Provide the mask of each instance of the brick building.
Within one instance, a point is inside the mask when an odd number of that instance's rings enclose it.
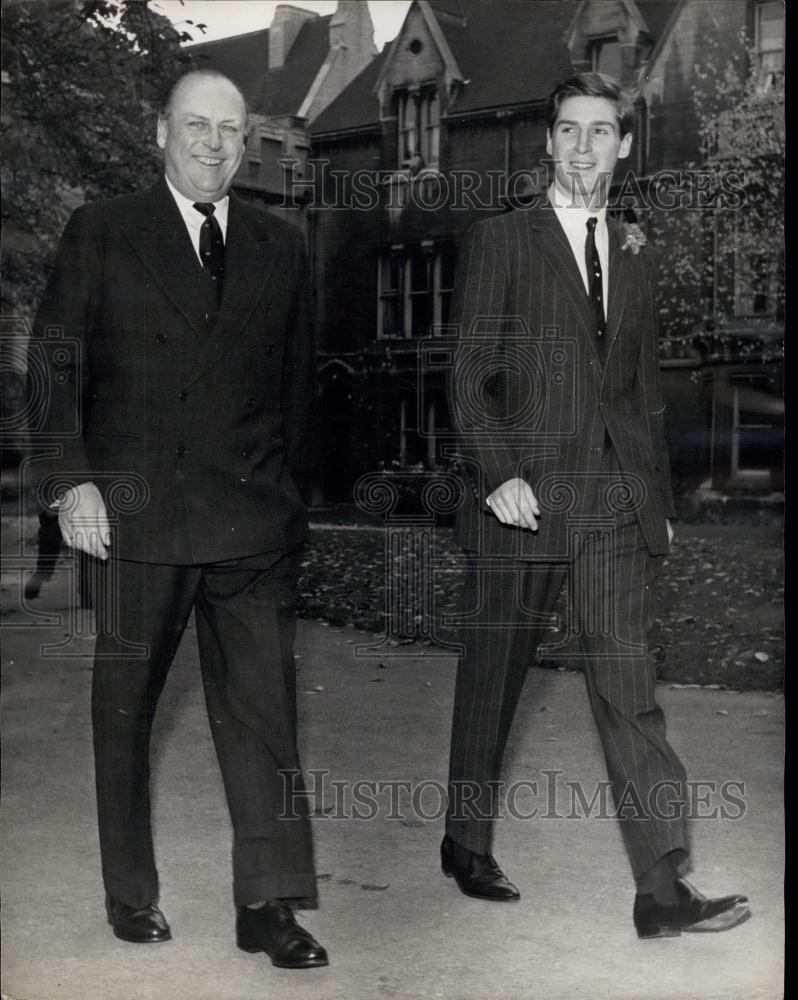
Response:
[[[714,83],[701,78],[702,51],[710,32],[718,60],[742,54],[741,28],[754,40],[764,87],[783,72],[784,23],[781,3],[728,0],[415,0],[396,39],[309,125],[314,160],[293,188],[297,205],[305,205],[312,235],[315,297],[320,339],[320,389],[324,443],[323,492],[328,500],[349,500],[358,475],[377,468],[437,467],[449,435],[444,388],[445,366],[432,338],[446,333],[454,267],[461,237],[472,222],[546,186],[544,103],[553,85],[576,70],[597,69],[614,75],[634,94],[637,113],[636,139],[629,163],[641,185],[660,172],[702,162],[693,90]],[[668,338],[663,342],[662,365],[669,415],[668,432],[677,484],[685,498],[716,489],[772,492],[780,487],[781,415],[780,347],[784,325],[774,288],[780,263],[760,260],[759,295],[736,293],[727,301],[710,289],[695,288],[677,318],[662,311]],[[639,205],[635,214],[664,259],[674,250],[666,218]],[[714,216],[707,215],[708,240],[695,252],[718,255]]]

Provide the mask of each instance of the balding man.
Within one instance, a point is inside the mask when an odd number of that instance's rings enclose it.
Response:
[[[306,507],[314,365],[303,248],[296,230],[228,193],[244,152],[247,113],[243,95],[229,79],[213,71],[197,71],[178,80],[158,121],[157,142],[164,154],[165,176],[149,191],[82,206],[69,220],[33,334],[52,367],[44,434],[63,437],[58,458],[48,460],[40,481],[56,494],[62,533],[68,544],[95,557],[97,629],[92,704],[101,855],[108,918],[118,939],[140,943],[166,941],[172,935],[161,910],[150,823],[147,755],[156,704],[190,614],[194,611],[207,708],[233,824],[233,887],[239,948],[266,952],[278,967],[303,968],[328,964],[325,951],[294,919],[291,901],[313,899],[316,893],[308,815],[282,817],[286,774],[295,792],[298,782],[294,656],[294,591],[307,524]],[[81,344],[81,365],[65,380],[54,328]]]

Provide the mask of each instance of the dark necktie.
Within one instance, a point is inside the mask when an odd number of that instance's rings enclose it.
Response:
[[[594,318],[594,324],[599,338],[603,338],[606,331],[606,322],[604,310],[602,271],[595,238],[596,225],[598,221],[597,217],[590,217],[586,223],[588,231],[585,244],[585,259],[588,278],[589,296]]]
[[[212,203],[199,203],[194,203],[193,207],[206,217],[200,229],[200,239],[199,246],[201,259],[203,267],[207,269],[216,285],[217,299],[221,299],[224,270],[224,242],[220,225],[214,214],[216,206]]]

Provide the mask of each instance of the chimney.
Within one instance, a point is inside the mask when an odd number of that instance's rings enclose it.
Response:
[[[330,21],[329,39],[330,47],[344,45],[354,49],[358,52],[368,53],[369,57],[376,54],[373,36],[373,25],[367,3],[363,0],[339,0],[337,8]]]
[[[282,67],[287,59],[293,44],[303,24],[308,21],[318,17],[318,13],[285,4],[279,4],[276,8],[273,20],[269,29],[268,41],[269,45],[269,69],[276,69]]]

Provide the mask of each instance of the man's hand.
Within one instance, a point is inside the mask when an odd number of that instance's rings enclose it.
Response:
[[[669,519],[666,519],[666,525],[668,537],[668,543],[670,547],[674,536],[674,531],[672,527]]]
[[[67,490],[60,499],[58,514],[59,525],[63,539],[68,546],[77,549],[102,560],[107,560],[111,536],[105,505],[99,490],[93,483],[89,482]]]
[[[490,494],[486,501],[489,508],[502,523],[536,531],[538,527],[536,518],[540,517],[539,505],[531,488],[525,480],[519,478],[515,478],[505,482]]]

